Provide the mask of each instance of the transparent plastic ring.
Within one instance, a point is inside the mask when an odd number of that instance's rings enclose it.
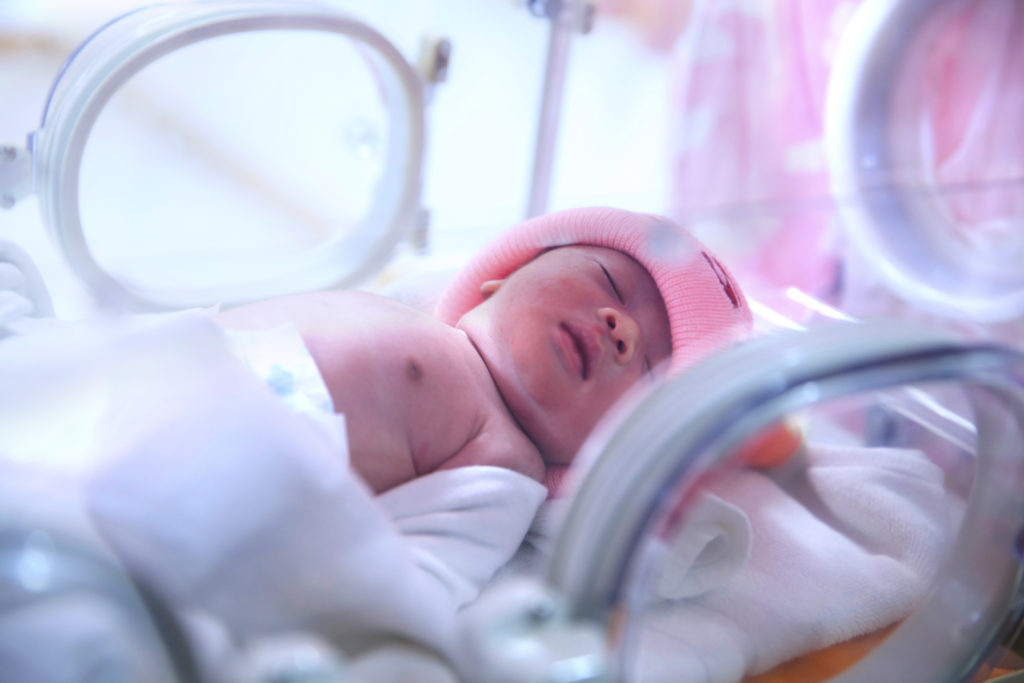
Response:
[[[859,5],[845,29],[833,60],[826,99],[825,140],[832,189],[837,198],[842,227],[852,243],[898,295],[935,313],[994,323],[1019,316],[1024,310],[1024,270],[1019,267],[1019,247],[1008,246],[983,248],[957,237],[958,231],[941,189],[930,180],[930,168],[926,170],[921,140],[894,125],[901,93],[907,78],[920,74],[931,34],[941,26],[942,12],[963,5],[963,0],[901,0],[867,0]]]
[[[223,302],[246,301],[282,293],[354,285],[378,270],[418,219],[424,137],[423,86],[416,72],[382,35],[361,22],[318,4],[283,2],[220,2],[161,5],[139,9],[107,24],[80,46],[64,65],[49,94],[40,129],[29,136],[29,145],[33,158],[33,180],[46,223],[74,271],[91,288],[131,308],[177,308]],[[350,238],[335,240],[325,248],[276,261],[274,271],[255,281],[238,283],[218,289],[185,286],[173,289],[132,286],[115,278],[97,263],[84,238],[79,210],[79,174],[84,149],[91,130],[106,103],[131,76],[164,55],[191,44],[232,33],[273,29],[329,32],[346,37],[365,48],[364,53],[375,69],[392,119],[383,180],[368,212]]]

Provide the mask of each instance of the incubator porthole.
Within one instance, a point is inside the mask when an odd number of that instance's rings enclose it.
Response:
[[[698,492],[677,489],[664,497],[692,501],[683,509],[665,505],[633,557],[633,580],[644,585],[642,592],[624,599],[623,638],[624,680],[659,680],[659,672],[687,673],[705,666],[721,681],[731,662],[761,660],[771,663],[772,680],[823,681],[853,667],[892,636],[944,581],[939,569],[946,566],[960,528],[978,466],[973,433],[953,433],[911,397],[920,392],[939,399],[973,424],[969,398],[956,382],[943,382],[859,394],[819,403],[810,397],[799,399],[813,406],[787,414],[785,422],[800,431],[805,445],[780,467],[765,470],[735,462],[703,477]],[[956,598],[948,603],[949,642],[972,643],[985,619],[986,592],[1000,574],[973,574],[968,582],[951,581]],[[853,623],[864,625],[851,637],[847,631]],[[691,653],[701,644],[708,648],[698,658]],[[819,678],[796,673],[814,670]]]
[[[419,210],[424,129],[422,80],[385,37],[365,24],[317,4],[226,2],[153,6],[127,14],[98,31],[71,56],[51,90],[40,129],[30,136],[37,190],[45,219],[74,272],[107,304],[136,309],[228,305],[285,293],[359,284],[379,269],[410,231]]]
[[[181,48],[141,70],[116,91],[97,118],[84,149],[78,183],[83,236],[99,266],[120,281],[146,287],[165,288],[180,285],[184,273],[196,287],[220,287],[273,273],[276,259],[315,250],[347,237],[364,221],[382,177],[379,130],[386,134],[390,116],[379,96],[373,73],[351,43],[326,34],[265,31],[224,36]],[[348,140],[339,140],[338,127],[346,129]]]
[[[1012,47],[1015,33],[1024,17],[1014,0],[982,3],[864,1],[853,14],[836,53],[829,80],[825,117],[826,148],[832,189],[839,201],[840,224],[849,240],[896,296],[919,308],[957,319],[991,322],[1010,321],[1024,312],[1024,274],[1019,265],[1024,257],[1024,174],[1019,145],[1019,106],[1012,97],[997,101],[1021,66],[1020,53]]]

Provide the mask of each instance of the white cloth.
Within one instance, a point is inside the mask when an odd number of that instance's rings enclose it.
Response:
[[[397,488],[378,500],[349,468],[342,421],[336,416],[294,412],[229,351],[223,331],[203,314],[62,325],[0,342],[0,456],[15,473],[30,470],[66,483],[68,517],[90,522],[126,567],[179,609],[212,615],[241,637],[307,629],[356,652],[366,651],[382,636],[401,636],[447,656],[457,650],[456,611],[514,551],[546,493],[542,485],[507,469],[476,467],[437,472]],[[42,512],[50,512],[50,503],[37,499]],[[17,487],[17,473],[7,483]]]
[[[785,481],[785,488],[760,472],[742,471],[710,487],[713,492],[745,512],[752,525],[753,540],[749,562],[729,583],[694,600],[664,601],[651,606],[640,632],[640,653],[636,680],[714,683],[740,681],[744,676],[763,672],[789,659],[878,629],[907,616],[925,593],[954,534],[958,521],[958,506],[945,494],[942,471],[918,451],[887,448],[832,447],[817,445],[807,449],[805,473],[796,481]]]
[[[49,293],[35,264],[25,251],[12,242],[0,239],[0,339],[15,331],[21,319],[28,316],[42,317],[52,315],[53,309]]]
[[[475,598],[491,578],[516,552],[547,492],[544,486],[525,476],[504,468],[484,466],[473,466],[440,471],[413,480],[379,495],[377,500],[412,550],[419,566],[442,583],[459,606]]]
[[[945,491],[943,470],[917,450],[815,444],[807,448],[792,468],[781,469],[777,481],[759,470],[739,470],[711,483],[695,499],[677,533],[664,541],[663,563],[653,576],[651,603],[642,620],[635,622],[639,655],[628,678],[642,683],[733,683],[798,656],[874,631],[907,616],[924,594],[958,528],[963,503]],[[548,557],[560,522],[572,500],[561,498],[545,502],[519,551],[502,574],[536,574]]]
[[[699,596],[729,583],[736,574],[743,570],[749,559],[752,545],[752,530],[749,518],[743,510],[708,491],[701,491],[689,506],[683,519],[669,537],[655,540],[661,561],[654,579],[654,591],[657,598],[678,599]],[[547,501],[541,506],[522,544],[513,558],[503,570],[503,574],[535,574],[552,550],[559,527],[571,504],[570,498],[555,498]]]
[[[681,527],[659,543],[664,546],[662,562],[657,576],[654,581],[654,591],[659,598],[674,599],[696,597],[726,585],[746,566],[751,553],[752,531],[749,518],[740,508],[704,490],[688,511]]]

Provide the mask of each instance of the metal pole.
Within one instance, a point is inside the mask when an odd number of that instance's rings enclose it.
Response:
[[[561,113],[565,75],[572,32],[588,33],[592,27],[594,3],[589,0],[531,0],[528,4],[533,15],[545,17],[551,22],[535,148],[534,159],[526,217],[533,217],[547,212],[555,147]]]

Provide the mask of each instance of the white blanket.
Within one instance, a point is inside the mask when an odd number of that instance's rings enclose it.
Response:
[[[641,622],[635,622],[639,654],[630,679],[645,683],[734,683],[746,676],[763,672],[792,658],[878,629],[906,617],[925,593],[957,529],[961,507],[945,490],[942,470],[920,452],[902,449],[815,445],[808,448],[801,468],[787,469],[778,481],[757,470],[742,470],[710,485],[701,495],[677,536],[665,540],[667,560],[654,582],[650,607]],[[550,546],[565,499],[547,503],[514,562],[519,569],[535,569]]]
[[[204,315],[185,315],[111,323],[57,325],[28,337],[12,337],[0,344],[0,461],[7,461],[6,487],[17,489],[20,483],[50,478],[68,492],[59,516],[50,501],[36,503],[41,513],[90,522],[126,567],[179,609],[212,615],[241,638],[280,631],[310,630],[356,652],[369,647],[382,636],[400,636],[446,655],[456,650],[455,613],[513,553],[547,491],[540,484],[503,468],[477,467],[438,472],[394,489],[377,500],[349,469],[342,422],[335,417],[317,418],[291,410],[228,351],[222,331]]]
[[[661,562],[654,580],[653,592],[657,597],[669,600],[697,597],[730,583],[749,561],[753,539],[750,519],[742,509],[709,491],[701,491],[686,510],[685,517],[669,537],[654,539]],[[502,575],[538,574],[553,548],[559,524],[571,505],[570,498],[560,497],[547,500],[540,508],[523,542],[512,559],[501,571]]]

